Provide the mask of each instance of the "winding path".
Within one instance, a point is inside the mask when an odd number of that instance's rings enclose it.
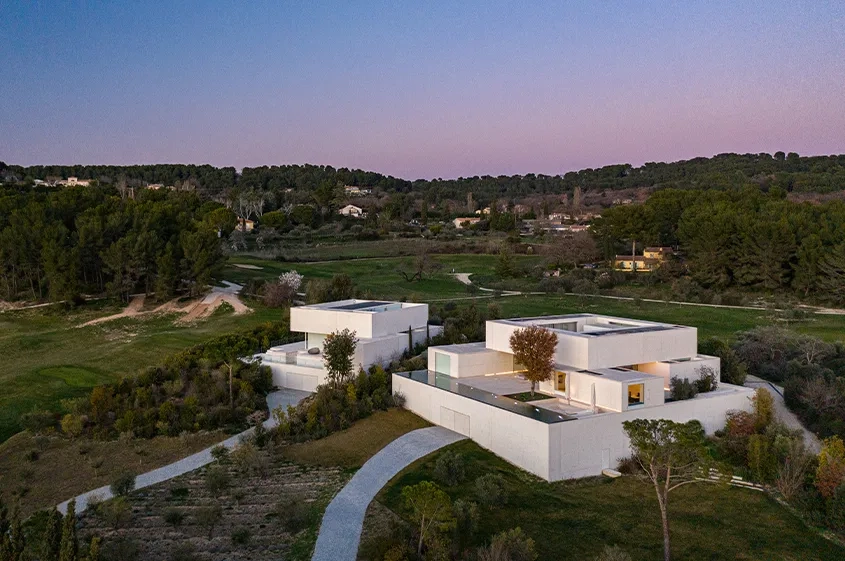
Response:
[[[744,386],[754,388],[763,388],[769,392],[773,398],[775,411],[778,418],[789,428],[801,430],[804,436],[805,445],[810,452],[817,455],[821,449],[821,443],[818,437],[804,426],[795,414],[787,408],[783,395],[783,388],[770,382],[754,376],[748,375]]]
[[[192,455],[172,463],[137,476],[135,482],[135,489],[141,489],[179,476],[204,466],[212,462],[211,449],[219,445],[232,449],[238,445],[241,438],[252,433],[254,429],[251,428]],[[284,409],[289,405],[294,405],[309,395],[310,392],[288,389],[284,389],[268,394],[267,401],[271,416],[263,424],[268,429],[275,426],[276,422],[272,415],[273,409],[280,406]],[[76,512],[84,511],[92,497],[102,501],[113,497],[109,486],[104,486],[76,496]],[[66,513],[69,500],[57,505],[58,509],[62,514]]]
[[[356,561],[357,553],[366,510],[377,493],[400,471],[415,461],[445,446],[466,438],[462,435],[438,426],[434,426],[412,431],[396,439],[368,460],[331,502],[326,509],[319,532],[312,561]]]

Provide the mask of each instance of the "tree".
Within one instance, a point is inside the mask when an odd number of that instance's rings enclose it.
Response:
[[[200,508],[196,511],[195,517],[198,524],[207,530],[208,534],[208,540],[212,539],[214,529],[222,518],[222,508],[218,503],[213,505]]]
[[[512,333],[509,342],[514,356],[514,360],[525,368],[525,376],[531,383],[531,394],[533,398],[537,383],[550,379],[554,370],[553,356],[557,345],[557,336],[551,331],[538,326],[530,326],[526,328],[518,329]]]
[[[94,535],[91,539],[89,546],[88,551],[87,561],[100,561],[101,538]]]
[[[630,445],[634,456],[642,470],[643,477],[653,484],[657,498],[663,527],[664,561],[670,561],[669,494],[676,489],[684,485],[695,482],[709,463],[703,429],[700,423],[694,420],[683,424],[663,419],[654,420],[636,419],[623,422],[623,427],[630,441]]]
[[[726,343],[720,339],[714,337],[699,343],[699,352],[706,355],[717,356],[720,360],[720,368],[721,380],[725,383],[736,385],[744,385],[747,375],[747,367],[734,350]]]
[[[110,490],[113,496],[118,497],[126,496],[135,489],[136,479],[135,475],[130,473],[124,473],[114,480],[110,485]]]
[[[44,531],[44,535],[41,553],[43,561],[59,561],[61,548],[62,530],[62,514],[55,508],[50,511]]]
[[[824,440],[821,451],[818,456],[818,467],[816,473],[815,485],[824,498],[828,499],[834,495],[838,487],[845,482],[845,446],[842,439],[837,436],[833,436]]]
[[[63,519],[59,561],[78,561],[78,542],[76,532],[76,525],[77,521],[75,511],[75,500],[72,498],[68,504],[67,511]]]
[[[241,357],[246,357],[252,354],[255,350],[251,342],[248,338],[237,336],[227,336],[214,340],[214,345],[209,345],[206,349],[206,357],[216,362],[221,364],[227,369],[228,375],[228,385],[229,403],[230,409],[234,409],[234,375],[236,371],[242,364]]]
[[[454,523],[451,500],[448,495],[435,484],[429,481],[424,481],[416,485],[404,487],[401,494],[405,505],[411,512],[412,521],[417,524],[419,535],[417,553],[421,555],[426,541],[433,533],[447,531]]]
[[[83,420],[81,416],[76,414],[72,414],[68,413],[62,418],[61,425],[62,431],[73,439],[81,435],[84,427],[83,424]]]
[[[331,385],[338,387],[346,383],[353,373],[353,359],[357,345],[356,332],[346,329],[328,334],[323,342],[323,360],[327,373],[327,379]]]

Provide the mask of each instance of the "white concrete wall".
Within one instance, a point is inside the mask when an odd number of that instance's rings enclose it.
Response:
[[[720,372],[720,359],[717,357],[713,357],[705,355],[697,355],[697,357],[689,361],[677,362],[655,362],[637,365],[637,369],[642,372],[660,376],[664,379],[664,387],[668,388],[672,377],[677,377],[683,379],[694,380],[698,379],[699,375],[698,369],[704,366],[708,366],[713,369],[717,377],[717,381],[721,381]]]
[[[669,403],[654,407],[642,407],[622,412],[593,415],[559,423],[548,424],[425,384],[394,375],[392,388],[406,396],[406,408],[435,424],[446,426],[466,434],[480,445],[523,469],[550,481],[580,477],[599,475],[604,467],[615,467],[619,459],[630,455],[630,446],[622,425],[623,421],[637,419],[667,419],[682,423],[696,418],[700,421],[709,435],[724,426],[726,414],[733,410],[750,410],[753,390],[724,384],[717,392],[702,394],[691,400]]]
[[[435,353],[450,355],[450,370],[447,374],[455,378],[476,376],[513,371],[513,355],[492,350],[479,346],[478,352],[462,352],[458,353],[445,350],[441,347],[428,347],[428,359],[429,369],[433,370],[436,363]]]
[[[549,425],[499,408],[397,375],[392,375],[393,392],[400,392],[406,396],[406,408],[435,424],[445,426],[452,422],[451,429],[466,435],[483,447],[512,463],[544,479],[549,479]]]
[[[697,355],[697,329],[689,327],[678,327],[659,331],[636,333],[609,333],[599,336],[591,336],[575,333],[558,332],[558,341],[554,359],[557,364],[583,370],[640,364],[673,359],[693,357]],[[486,345],[489,349],[511,353],[509,338],[514,331],[523,327],[489,320],[486,324]],[[572,322],[581,324],[585,323],[585,318],[575,318]]]
[[[303,307],[292,307],[290,311],[291,319],[291,331],[306,333],[331,333],[346,328],[355,332],[358,337],[373,338],[372,314],[351,313],[329,309],[322,309]]]
[[[295,365],[272,362],[262,363],[271,369],[272,373],[273,386],[309,391],[314,392],[317,386],[324,383],[326,374],[324,370]]]
[[[733,410],[749,410],[753,389],[724,385],[724,389],[710,394],[702,394],[693,399],[668,403],[662,406],[638,408],[621,413],[609,413],[586,417],[573,421],[550,425],[550,445],[552,460],[550,470],[550,480],[565,479],[598,475],[605,466],[603,460],[609,460],[609,467],[615,467],[619,459],[631,455],[630,444],[622,426],[623,421],[637,419],[667,419],[682,423],[695,419],[700,421],[709,435],[724,427],[726,413]]]
[[[409,326],[415,329],[424,328],[428,321],[428,304],[414,304],[414,305],[395,310],[390,310],[383,312],[374,313],[372,321],[372,333],[371,337],[378,337],[398,333],[403,331],[407,332]]]

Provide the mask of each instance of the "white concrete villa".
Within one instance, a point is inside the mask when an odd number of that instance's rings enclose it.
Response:
[[[683,401],[670,401],[668,388],[671,377],[696,379],[702,366],[711,367],[719,375],[719,358],[697,354],[697,329],[690,327],[588,314],[567,315],[487,321],[485,342],[434,347],[428,349],[428,370],[393,374],[393,390],[405,395],[407,408],[431,422],[459,432],[512,463],[549,481],[596,475],[615,466],[619,459],[631,453],[621,422],[637,418],[663,418],[681,422],[698,419],[709,434],[724,425],[727,411],[749,409],[752,390],[719,382],[717,389]],[[530,383],[521,374],[510,348],[509,337],[515,330],[532,325],[552,330],[558,338],[554,359],[556,370],[551,380],[540,383],[536,400],[526,402],[510,396],[530,391]]]
[[[352,299],[291,308],[290,319],[291,331],[305,333],[305,341],[273,347],[259,356],[264,364],[270,367],[273,373],[274,386],[314,392],[317,386],[325,382],[326,374],[321,353],[323,342],[327,334],[345,329],[356,332],[358,342],[354,359],[356,367],[368,368],[375,363],[385,365],[414,345],[421,343],[440,332],[440,326],[428,326],[428,304],[410,303]]]

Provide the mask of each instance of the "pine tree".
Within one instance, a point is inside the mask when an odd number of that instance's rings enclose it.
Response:
[[[68,505],[67,512],[63,520],[61,541],[60,550],[59,561],[78,561],[78,542],[76,532],[75,500],[71,500]]]
[[[834,249],[826,253],[819,264],[820,275],[818,281],[818,286],[821,293],[826,295],[837,304],[842,304],[845,300],[845,244],[841,244]]]
[[[53,509],[49,515],[44,535],[44,541],[42,547],[42,551],[43,561],[59,561],[62,535],[62,515],[57,509]]]

